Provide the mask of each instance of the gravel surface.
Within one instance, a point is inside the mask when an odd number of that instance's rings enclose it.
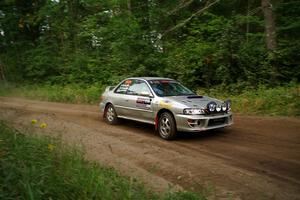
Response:
[[[178,139],[174,141],[164,141],[155,133],[154,126],[125,120],[119,125],[115,126],[107,125],[102,118],[97,106],[87,105],[78,105],[28,100],[16,98],[8,98],[0,97],[0,119],[5,120],[17,128],[40,134],[50,135],[61,137],[65,142],[78,145],[84,148],[88,159],[93,160],[120,170],[122,174],[137,178],[155,190],[162,191],[171,187],[176,190],[182,188],[203,193],[210,199],[300,199],[300,120],[296,118],[234,116],[234,126],[223,129],[199,133],[181,133]],[[39,123],[31,126],[31,119],[37,119]],[[38,126],[43,122],[47,123],[47,127],[42,129]]]

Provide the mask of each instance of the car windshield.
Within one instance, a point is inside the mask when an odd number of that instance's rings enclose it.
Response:
[[[190,90],[179,83],[175,81],[171,80],[150,80],[152,81],[148,81],[153,90],[157,95],[161,97],[170,96],[180,96],[191,95],[195,95],[195,93]]]

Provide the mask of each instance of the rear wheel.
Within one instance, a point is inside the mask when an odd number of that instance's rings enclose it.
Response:
[[[159,134],[163,139],[170,140],[174,139],[177,135],[177,133],[175,121],[174,117],[170,113],[166,112],[164,113],[162,113],[159,119],[158,130]]]
[[[111,104],[107,105],[107,106],[105,110],[105,119],[108,124],[112,124],[113,125],[118,124],[119,120],[117,116],[117,114],[112,104]]]

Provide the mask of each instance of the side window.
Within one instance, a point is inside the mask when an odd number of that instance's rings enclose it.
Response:
[[[151,94],[151,92],[148,86],[144,81],[140,80],[133,80],[131,85],[129,87],[127,91],[127,94],[132,95],[138,95],[142,96],[146,94]]]
[[[126,93],[128,89],[132,83],[132,80],[126,80],[116,89],[115,93],[126,94]]]

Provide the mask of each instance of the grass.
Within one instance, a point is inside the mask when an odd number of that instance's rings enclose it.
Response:
[[[59,140],[43,136],[35,136],[31,134],[23,134],[9,127],[0,121],[0,199],[27,199],[31,200],[38,199],[58,199],[62,200],[67,199],[103,199],[107,200],[126,199],[135,199],[139,200],[146,199],[151,199],[155,200],[163,199],[167,200],[200,199],[206,199],[198,194],[185,191],[179,192],[175,192],[167,191],[163,194],[158,194],[148,189],[141,183],[134,179],[122,176],[114,169],[101,166],[97,163],[88,161],[84,159],[84,153],[79,149],[64,144]]]
[[[0,95],[3,96],[24,97],[25,98],[41,100],[46,101],[63,102],[72,103],[81,103],[94,104],[99,102],[100,96],[104,88],[102,85],[96,85],[98,84],[81,86],[75,84],[71,84],[63,86],[59,85],[16,85],[9,83],[2,82],[0,85]]]
[[[199,90],[198,93],[207,95],[221,99],[231,99],[232,103],[232,107],[233,111],[238,113],[252,115],[257,115],[280,116],[300,116],[300,85],[294,84],[284,86],[280,86],[273,88],[267,88],[262,86],[255,90],[253,89],[245,90],[239,94],[234,95],[227,92],[219,92],[223,90],[217,88],[209,90]]]
[[[267,88],[262,86],[257,89],[243,89],[238,92],[234,91],[230,91],[230,89],[216,87],[212,89],[198,89],[198,93],[225,100],[226,99],[232,99],[232,107],[234,112],[243,114],[252,115],[286,116],[300,116],[300,85],[295,83],[284,86],[280,86],[272,88]],[[99,102],[99,98],[105,87],[101,85],[94,84],[96,85],[81,86],[73,84],[63,86],[57,85],[28,85],[18,86],[8,83],[1,82],[0,85],[0,96],[10,96],[49,101],[75,103],[80,103],[95,104]]]

